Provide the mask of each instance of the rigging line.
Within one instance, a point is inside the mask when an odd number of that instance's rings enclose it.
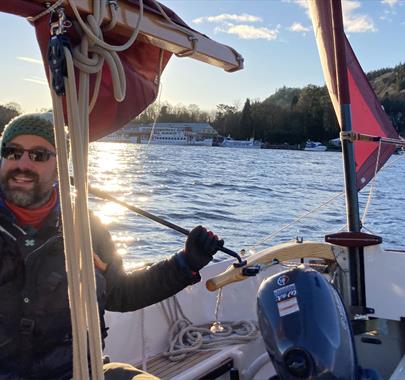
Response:
[[[347,140],[351,142],[357,141],[370,142],[377,142],[382,141],[382,142],[387,144],[401,146],[405,146],[405,140],[401,138],[399,139],[387,137],[382,136],[370,135],[365,134],[352,131],[341,131],[340,134],[341,140]]]
[[[68,83],[66,94],[69,132],[71,140],[71,145],[73,171],[78,179],[76,185],[77,195],[74,201],[74,235],[69,237],[76,240],[76,245],[80,266],[76,269],[80,274],[80,279],[82,303],[86,318],[84,329],[80,329],[79,333],[88,330],[88,343],[90,355],[91,373],[92,379],[103,379],[100,325],[97,309],[97,303],[95,287],[95,276],[91,242],[90,224],[88,219],[87,198],[87,191],[86,186],[87,182],[88,130],[88,112],[87,107],[89,99],[88,94],[88,78],[84,78],[83,85],[83,94],[81,94],[82,84],[80,84],[78,97],[72,56],[69,50],[65,47],[65,53],[68,73],[66,81]],[[87,364],[87,351],[86,356],[79,358]],[[65,171],[65,175],[68,180],[69,174]]]
[[[64,47],[68,72],[66,83],[66,100],[72,151],[72,156],[74,172],[78,179],[76,186],[78,195],[74,203],[74,215],[69,218],[69,225],[76,227],[64,236],[72,236],[77,239],[64,239],[74,241],[75,246],[66,249],[71,259],[77,253],[76,264],[72,264],[70,273],[77,273],[79,278],[72,276],[68,289],[72,289],[71,284],[77,282],[76,295],[70,298],[78,303],[72,302],[72,328],[74,336],[73,367],[75,378],[88,379],[88,355],[90,351],[90,360],[92,372],[92,378],[102,379],[101,341],[94,280],[94,273],[87,206],[87,178],[89,97],[88,86],[90,74],[98,71],[102,65],[94,65],[88,55],[89,51],[94,52],[107,61],[110,66],[113,82],[114,94],[116,98],[123,98],[125,91],[125,84],[123,72],[119,65],[119,59],[115,52],[105,51],[88,41],[89,36],[84,34],[80,48],[76,50],[84,57],[82,61],[83,67],[78,66],[80,73],[80,81],[79,94],[77,95],[76,84],[72,57],[69,50]],[[102,17],[102,6],[101,2],[94,2],[94,14],[87,17],[91,29],[102,39],[102,34],[99,27]],[[88,330],[88,351],[87,341],[79,332]],[[70,178],[67,170],[63,177]],[[123,83],[118,90],[117,81]],[[58,111],[59,114],[63,120],[63,111]],[[61,186],[61,194],[69,192],[68,188],[64,193]],[[66,224],[64,219],[64,231],[66,232]],[[62,100],[58,98],[57,102],[61,104]],[[81,262],[81,267],[78,266],[77,262]],[[58,123],[63,126],[63,122]]]
[[[25,19],[31,23],[33,23],[40,18],[52,12],[58,7],[63,4],[64,0],[59,0],[54,3],[54,4],[50,6],[46,9],[40,13],[34,16],[29,16]]]
[[[366,204],[361,221],[362,225],[364,225],[369,208],[370,204],[371,206],[372,197],[374,190],[376,179],[377,174],[380,160],[381,149],[382,145],[382,141],[380,140],[378,145],[378,149],[375,167],[374,174],[373,178],[372,179],[368,196]]]
[[[376,233],[370,229],[366,227],[363,225],[362,228],[368,232],[374,235],[377,235],[377,233]]]
[[[147,145],[147,151],[149,148],[149,146],[151,142],[155,128],[156,123],[161,111],[161,106],[160,108],[161,101],[161,97],[163,85],[161,81],[162,68],[163,64],[163,51],[161,48],[160,50],[159,71],[157,79],[158,83],[157,89],[157,93],[154,100],[150,103],[153,104],[157,98],[157,103],[158,111],[155,115],[152,126]]]
[[[402,155],[392,161],[387,163],[385,163],[384,168],[383,166],[380,170],[380,172],[386,169],[395,163],[399,160],[405,157],[404,155]]]
[[[396,139],[384,137],[381,137],[381,141],[384,143],[405,147],[405,141],[402,139]]]
[[[336,194],[332,197],[320,205],[313,209],[307,212],[286,225],[285,225],[278,230],[275,231],[260,241],[250,247],[249,250],[253,250],[257,247],[261,245],[265,242],[270,241],[281,232],[288,228],[297,223],[311,214],[316,212],[330,203],[334,201],[341,196],[344,195],[344,191],[340,193]]]
[[[337,194],[324,203],[312,210],[311,210],[300,217],[294,220],[290,223],[275,231],[262,240],[251,246],[248,250],[253,250],[257,247],[261,245],[265,242],[270,241],[275,237],[281,232],[291,226],[298,222],[307,216],[320,209],[327,205],[329,203],[333,201],[338,197],[344,195],[343,191],[342,193]],[[390,162],[385,164],[380,170],[380,172],[386,169],[395,163],[402,158],[404,157],[402,156],[401,156]],[[345,224],[338,230],[343,230],[347,225]],[[375,179],[376,173],[374,177]],[[374,183],[374,179],[373,180]]]
[[[151,0],[158,9],[163,17],[169,22],[168,26],[172,25],[172,29],[180,31],[183,32],[187,37],[189,41],[191,41],[192,46],[191,49],[186,49],[181,52],[177,53],[176,56],[181,57],[179,58],[191,56],[195,53],[198,41],[198,38],[193,32],[186,28],[176,23],[169,17],[161,6],[156,0]]]
[[[157,102],[158,112],[155,114],[149,137],[147,144],[147,150],[148,150],[152,140],[155,129],[156,124],[157,122],[157,120],[161,112],[160,102],[161,100],[161,91],[159,91],[159,94]],[[160,82],[159,87],[162,88],[162,84]]]
[[[65,136],[61,131],[64,127],[65,123],[63,113],[62,99],[57,95],[51,86],[56,146],[58,153],[58,158],[57,162],[58,168],[59,186],[63,232],[65,237],[64,242],[65,257],[69,290],[69,304],[71,313],[72,327],[73,369],[73,378],[88,379],[88,375],[87,354],[88,350],[87,341],[80,332],[86,329],[84,306],[82,298],[83,294],[80,289],[81,285],[79,265],[79,252],[77,240],[69,237],[75,237],[74,224],[73,205],[69,190],[69,184],[65,182],[68,174],[68,158]],[[52,71],[50,75],[52,80]]]
[[[381,143],[380,141],[379,148],[377,158],[375,171],[373,179],[371,183],[371,187],[366,205],[363,215],[362,220],[362,226],[364,229],[365,222],[365,218],[368,212],[369,208],[371,204],[371,193],[374,192],[374,188],[377,175],[377,170],[379,163],[380,155]],[[380,170],[380,172],[381,172],[385,170],[402,158],[404,158],[401,156],[397,158],[390,162],[385,164]],[[369,230],[369,232],[373,232],[371,231]]]

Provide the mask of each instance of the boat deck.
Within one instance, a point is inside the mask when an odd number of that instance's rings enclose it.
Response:
[[[146,366],[146,371],[163,380],[188,380],[224,378],[229,379],[229,372],[234,368],[238,368],[241,364],[240,359],[248,354],[254,356],[248,360],[256,358],[258,353],[255,348],[257,343],[252,342],[248,343],[229,346],[218,349],[207,351],[201,351],[190,354],[183,360],[175,362],[169,360],[161,354],[149,359]],[[135,363],[136,368],[142,368],[142,363]],[[220,376],[225,374],[225,377]]]
[[[187,356],[186,360],[176,361],[172,361],[162,355],[159,355],[148,360],[147,365],[147,372],[152,374],[157,377],[161,379],[173,379],[186,373],[194,367],[199,366],[203,362],[218,354],[222,350],[215,350],[209,351],[196,352]],[[232,360],[230,357],[228,361],[225,358],[225,362],[229,362],[231,364]],[[143,364],[139,363],[136,367],[141,368]],[[202,375],[200,379],[208,377]],[[232,367],[230,365],[229,369]]]

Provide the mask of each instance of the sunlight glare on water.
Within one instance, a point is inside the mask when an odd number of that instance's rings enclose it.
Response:
[[[118,215],[123,213],[126,211],[124,207],[118,204],[111,202],[106,201],[104,204],[99,207],[95,213],[100,219],[103,224],[108,225],[114,222],[117,216]]]
[[[343,191],[342,161],[340,152],[316,152],[269,150],[232,149],[213,147],[163,146],[96,142],[90,145],[90,165],[89,176],[91,184],[126,202],[165,219],[184,228],[190,229],[199,224],[206,226],[225,240],[225,246],[237,252],[244,248],[248,252],[257,243]],[[185,236],[107,201],[91,198],[90,207],[105,222],[127,266],[133,267],[156,261],[175,253],[184,245]],[[401,211],[405,204],[404,182],[405,172],[405,159],[394,162],[395,155],[390,161],[394,163],[377,176],[374,192],[365,227],[372,233],[382,236],[385,247],[405,248],[401,236],[405,226]],[[304,240],[323,241],[325,234],[338,232],[346,223],[344,197],[339,197],[320,210],[306,217],[297,224],[291,225],[262,246],[254,247],[255,251],[302,236]],[[366,188],[359,196],[360,205],[363,210],[368,196]]]

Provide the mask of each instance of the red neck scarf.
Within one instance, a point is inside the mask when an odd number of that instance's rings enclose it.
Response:
[[[8,208],[12,211],[16,218],[18,225],[23,226],[31,226],[36,229],[40,228],[40,227],[43,222],[55,205],[57,200],[57,196],[56,189],[54,189],[49,199],[45,204],[40,207],[36,209],[29,209],[20,207],[10,202],[4,201]]]

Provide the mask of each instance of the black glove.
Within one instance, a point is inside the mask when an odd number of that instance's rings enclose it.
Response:
[[[217,236],[212,232],[201,226],[198,226],[191,230],[185,243],[184,254],[185,260],[192,271],[197,272],[211,261],[218,248],[223,246],[224,242],[223,240],[219,240]]]

